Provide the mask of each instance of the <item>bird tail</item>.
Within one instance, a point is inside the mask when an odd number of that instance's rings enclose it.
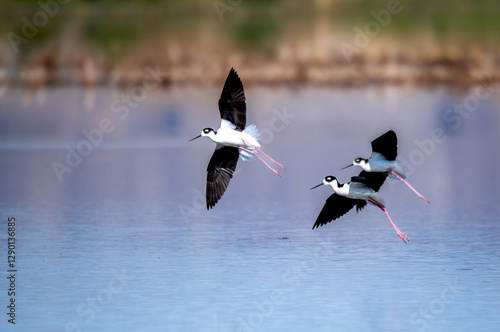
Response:
[[[381,209],[385,208],[385,202],[381,196],[376,193],[373,193],[368,196],[367,202],[374,206],[378,207]]]
[[[257,142],[259,142],[261,137],[258,128],[253,124],[251,124],[244,129],[243,132],[249,135],[254,138]]]
[[[247,151],[240,149],[239,154],[240,152],[240,156],[243,161],[247,161],[251,159],[254,155],[251,153]]]
[[[397,161],[393,161],[393,165],[392,172],[396,173],[399,176],[404,179],[406,178],[405,171],[404,167],[400,161],[396,160]],[[397,178],[389,173],[389,177],[395,179]]]
[[[251,124],[244,129],[243,132],[244,133],[248,135],[254,139],[257,146],[260,146],[258,142],[259,142],[261,137],[258,128],[253,124]],[[244,162],[250,159],[254,156],[253,154],[247,151],[240,149],[240,156]],[[247,147],[248,150],[254,150],[254,148]]]

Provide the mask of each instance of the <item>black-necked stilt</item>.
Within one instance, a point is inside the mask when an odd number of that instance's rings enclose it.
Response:
[[[315,223],[313,229],[324,225],[342,216],[355,206],[358,213],[368,202],[380,208],[385,213],[395,230],[397,234],[405,243],[409,241],[407,236],[398,229],[390,217],[386,209],[385,204],[381,196],[377,194],[375,188],[378,190],[385,180],[387,173],[367,173],[363,171],[356,177],[352,177],[350,182],[345,184],[340,184],[334,176],[328,176],[324,178],[323,182],[311,189],[311,190],[322,185],[330,185],[333,189],[335,193],[328,198]]]
[[[385,133],[371,142],[372,150],[372,154],[369,159],[361,158],[356,158],[353,163],[341,169],[344,169],[353,166],[358,166],[367,172],[388,172],[389,174],[405,183],[410,189],[422,199],[430,204],[429,200],[422,195],[414,188],[409,184],[404,173],[404,169],[400,161],[396,161],[397,153],[397,138],[396,133],[392,130],[390,130]]]
[[[284,168],[284,166],[277,162],[262,151],[259,143],[260,137],[260,133],[255,125],[250,125],[246,128],[246,107],[244,91],[242,83],[235,70],[232,67],[225,82],[218,104],[221,118],[221,123],[220,128],[216,131],[211,128],[207,128],[203,129],[200,135],[190,140],[191,141],[200,137],[208,137],[217,144],[213,155],[208,165],[207,172],[206,199],[207,209],[214,207],[224,193],[235,170],[237,162],[239,157],[246,161],[255,155],[270,169],[278,175],[280,175],[277,171],[268,165],[254,150],[258,150],[280,167]]]

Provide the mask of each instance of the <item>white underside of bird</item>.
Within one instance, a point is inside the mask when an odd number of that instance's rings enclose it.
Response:
[[[374,201],[382,206],[385,206],[385,203],[382,197],[379,195],[372,189],[366,186],[365,184],[357,182],[346,183],[339,187],[336,180],[328,184],[333,188],[335,193],[341,196],[352,199],[366,200],[368,203],[373,204]]]
[[[260,148],[261,146],[259,142],[260,138],[260,134],[258,128],[252,124],[246,127],[242,132],[235,129],[236,127],[229,121],[222,119],[220,127],[214,135],[210,135],[209,137],[213,142],[217,143],[217,147],[220,148],[224,146],[230,146],[240,148],[240,157],[244,160],[249,160],[255,155],[243,149],[254,151],[256,147]]]

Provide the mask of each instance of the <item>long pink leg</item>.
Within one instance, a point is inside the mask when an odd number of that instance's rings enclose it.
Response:
[[[389,215],[385,207],[382,209],[388,218],[396,232],[399,237],[400,237],[406,244],[408,240],[409,241],[408,237],[398,229],[396,225],[394,224]]]
[[[283,168],[284,169],[285,167],[280,163],[276,161],[268,155],[258,147],[247,142],[248,141],[242,140],[245,144],[252,145],[252,146],[263,154],[273,162],[277,165]]]
[[[396,232],[399,237],[406,243],[409,241],[408,237],[403,233],[399,230],[390,217],[385,207],[381,204],[371,199],[369,199],[370,202],[382,209],[384,213],[385,213]]]
[[[242,147],[238,147],[241,149],[250,153],[251,153],[261,160],[269,169],[279,176],[281,176],[280,175],[276,170],[271,167],[259,156],[255,152],[245,148]]]
[[[430,203],[430,201],[422,195],[414,188],[403,178],[396,173],[392,171],[391,172],[392,176],[393,175],[403,182],[416,194],[422,199],[427,202]]]

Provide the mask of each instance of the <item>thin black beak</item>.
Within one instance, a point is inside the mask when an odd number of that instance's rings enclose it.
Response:
[[[311,190],[316,188],[324,184],[322,183],[321,183],[309,189]]]
[[[201,137],[201,134],[195,137],[188,141],[190,142],[196,139]]]
[[[341,170],[345,169],[349,167],[353,166],[353,164],[350,164],[350,165],[343,167]]]

